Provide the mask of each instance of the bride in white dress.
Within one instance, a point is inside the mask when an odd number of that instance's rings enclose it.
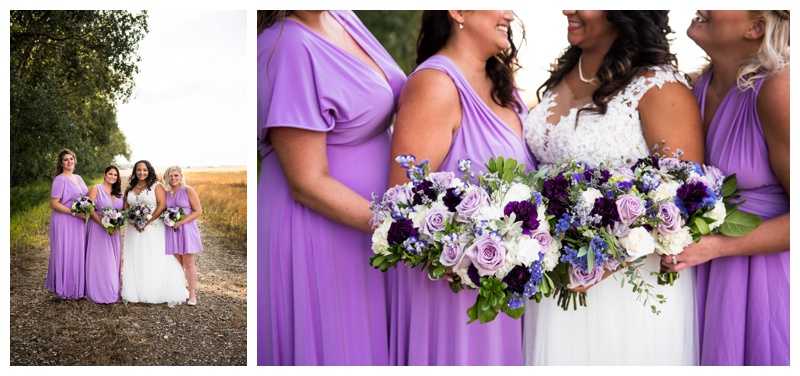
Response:
[[[155,171],[148,161],[139,161],[134,166],[134,172],[131,176],[126,194],[125,209],[138,204],[144,204],[154,209],[152,218],[142,231],[128,221],[123,244],[123,264],[121,294],[122,300],[126,302],[157,303],[167,303],[170,308],[187,300],[188,291],[185,285],[183,270],[179,262],[171,255],[165,255],[165,227],[158,215],[165,209],[166,195],[165,190],[157,178]]]
[[[680,148],[684,153],[683,159],[703,162],[702,125],[697,104],[683,77],[675,68],[674,55],[670,55],[666,34],[670,31],[666,11],[562,11],[567,18],[570,48],[563,54],[544,85],[545,92],[541,101],[531,112],[525,124],[526,141],[543,169],[568,159],[587,162],[591,167],[603,163],[614,168],[630,165],[639,158],[647,156],[655,144],[667,146],[670,154]],[[563,311],[552,298],[544,298],[540,303],[528,302],[524,318],[524,352],[526,365],[696,365],[696,320],[693,269],[686,269],[674,286],[658,286],[654,277],[645,272],[647,282],[668,299],[658,307],[662,314],[656,315],[638,300],[628,284],[621,288],[622,272],[613,274],[587,290],[587,306]],[[645,259],[645,269],[659,271],[660,258],[653,253]]]

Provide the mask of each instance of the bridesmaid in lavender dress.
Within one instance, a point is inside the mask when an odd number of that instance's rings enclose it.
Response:
[[[677,257],[678,264],[674,266],[666,258],[661,262],[678,270],[697,264],[697,295],[702,365],[790,365],[790,233],[789,194],[790,188],[789,11],[706,11],[700,10],[686,33],[710,56],[711,64],[693,88],[703,114],[708,163],[718,167],[726,174],[737,174],[738,188],[743,189],[741,210],[761,216],[765,221],[745,237],[732,238],[721,235],[706,236]]]
[[[111,208],[119,211],[123,210],[123,204],[119,171],[116,166],[109,166],[104,170],[104,182],[94,186],[89,190],[88,197],[94,201],[95,209],[89,224],[86,251],[86,296],[88,300],[97,303],[114,303],[119,300],[120,285],[121,251],[120,234],[119,230],[115,230],[113,234],[109,234],[101,222],[104,208]]]
[[[388,179],[390,128],[397,96],[405,80],[404,74],[386,51],[351,11],[258,11],[258,142],[262,163],[258,193],[258,288],[257,365],[388,365],[388,327],[384,275],[370,266],[368,261],[371,254],[370,202],[372,194],[383,195]]]
[[[172,229],[165,229],[165,248],[166,254],[173,254],[182,266],[189,286],[189,298],[186,305],[193,306],[197,304],[196,293],[197,272],[194,261],[194,254],[203,251],[198,225],[196,221],[202,213],[202,208],[197,194],[192,187],[186,185],[181,168],[177,166],[170,166],[165,170],[164,177],[166,183],[166,208],[180,207],[187,216],[174,224]]]
[[[50,220],[50,255],[46,280],[46,288],[58,294],[62,299],[69,298],[78,299],[85,296],[85,270],[86,224],[87,215],[71,213],[71,207],[74,200],[87,193],[88,189],[80,176],[74,173],[77,160],[74,152],[65,148],[59,154],[52,187],[50,205],[53,211]]]
[[[430,159],[430,171],[458,171],[458,160],[469,158],[476,173],[490,157],[510,157],[525,165],[527,170],[536,169],[536,164],[522,138],[522,123],[528,112],[515,89],[513,71],[518,67],[510,27],[515,18],[511,11],[423,11],[416,61],[421,64],[410,76],[398,102],[398,115],[393,134],[391,155],[412,154],[419,160]],[[396,288],[393,292],[390,344],[391,363],[395,365],[522,365],[522,322],[501,314],[488,324],[468,324],[467,308],[475,303],[477,292],[465,289],[455,295],[445,281],[433,282],[418,270],[400,266]],[[390,172],[390,186],[407,182],[405,170],[393,162]]]

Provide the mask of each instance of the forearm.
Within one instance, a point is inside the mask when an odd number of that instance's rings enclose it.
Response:
[[[59,202],[51,202],[50,207],[55,211],[64,214],[70,214],[71,216],[72,212],[71,209],[67,207],[63,204]]]
[[[713,248],[713,258],[732,256],[757,255],[780,253],[789,250],[790,242],[790,216],[788,212],[777,217],[765,221],[748,234],[744,236],[740,237],[717,236],[719,244]]]
[[[328,176],[319,179],[317,184],[307,189],[292,189],[292,195],[295,200],[331,220],[366,232],[372,232],[369,223],[372,213],[369,209],[370,202],[334,178]]]

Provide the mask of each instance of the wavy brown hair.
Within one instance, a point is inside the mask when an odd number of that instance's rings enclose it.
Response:
[[[513,108],[518,112],[522,112],[522,107],[513,92],[516,88],[514,73],[521,67],[517,59],[518,50],[513,41],[512,31],[509,27],[508,34],[509,48],[508,48],[493,56],[486,61],[486,72],[493,84],[491,94],[493,101],[502,107]],[[417,52],[416,63],[420,64],[438,52],[448,41],[452,32],[452,19],[447,10],[427,10],[422,12],[421,21],[421,27],[417,42]],[[522,41],[526,40],[524,26],[521,21],[517,21],[521,25]]]
[[[118,176],[116,181],[112,186],[111,194],[117,197],[121,197],[121,177],[120,172],[117,166],[111,165],[104,169],[104,174],[108,173],[109,170],[115,170]]]
[[[62,161],[64,157],[64,156],[68,154],[73,156],[76,165],[77,163],[77,158],[74,152],[70,150],[65,148],[66,149],[63,149],[59,152],[58,159],[56,167],[52,176],[54,178],[63,172]]]
[[[133,165],[133,169],[126,188],[125,193],[126,198],[129,191],[130,191],[138,184],[139,180],[136,174],[136,166],[141,163],[144,163],[148,171],[148,175],[145,181],[148,191],[154,183],[158,181],[158,178],[153,167],[148,160],[140,160]]]
[[[257,10],[257,35],[260,35],[263,30],[284,19],[293,12],[289,10]]]
[[[605,55],[595,76],[597,87],[592,95],[592,102],[596,106],[579,110],[578,115],[585,111],[592,113],[605,114],[611,97],[630,82],[633,78],[645,73],[648,67],[664,65],[671,65],[677,69],[677,57],[670,52],[667,36],[673,32],[668,23],[668,10],[636,10],[634,11],[607,11],[607,19],[619,30],[619,35]],[[537,91],[537,96],[540,101],[544,92],[553,88],[564,79],[565,75],[575,67],[583,51],[578,46],[570,46],[557,61],[548,79]]]

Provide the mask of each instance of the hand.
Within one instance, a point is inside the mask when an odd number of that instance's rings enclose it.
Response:
[[[83,219],[85,221],[90,217],[89,215],[81,213],[75,213],[75,217],[77,217]]]
[[[693,243],[686,247],[683,252],[674,256],[677,263],[673,264],[671,255],[661,255],[661,264],[668,270],[672,272],[679,272],[687,268],[704,263],[716,257],[714,252],[725,245],[722,244],[726,238],[724,235],[703,235],[699,243]]]
[[[184,222],[182,219],[181,221],[175,222],[172,227],[175,229],[177,229],[184,224]]]

